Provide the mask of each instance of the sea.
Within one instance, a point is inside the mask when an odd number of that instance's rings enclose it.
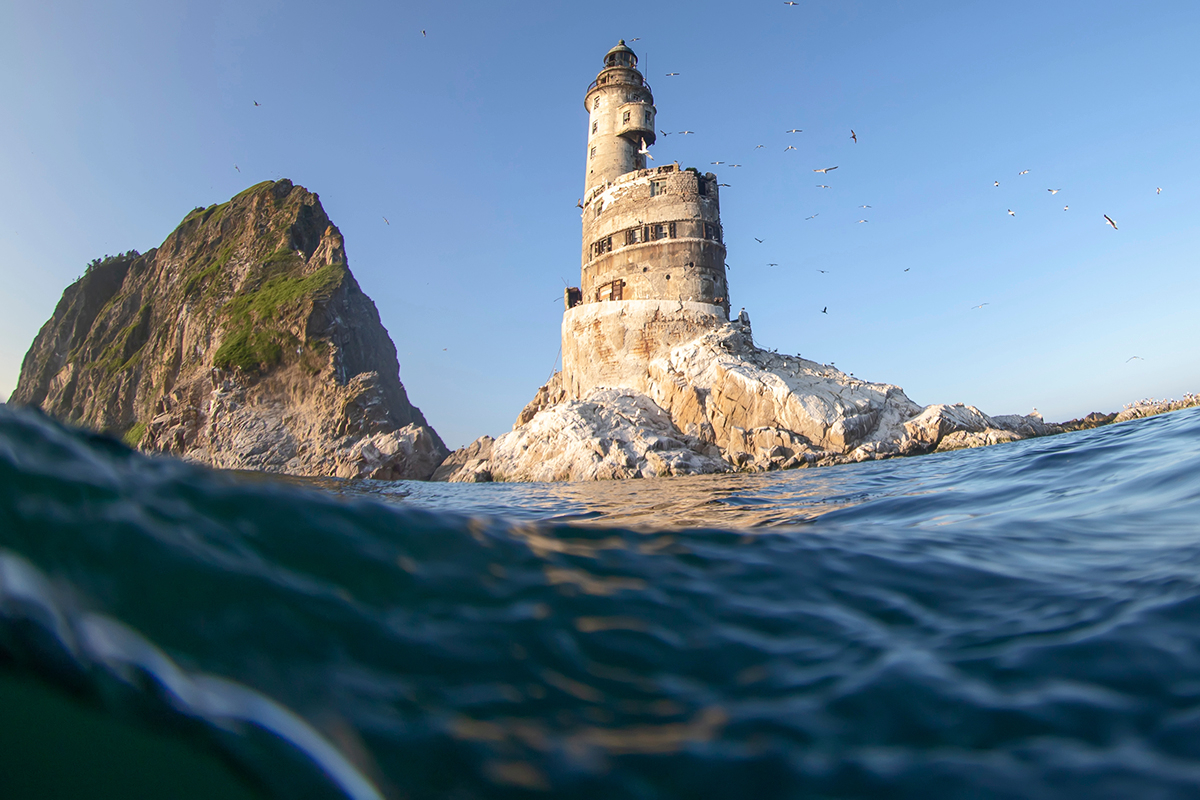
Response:
[[[114,440],[65,427],[33,411],[0,407],[0,798],[394,798],[456,800],[479,798],[1200,798],[1200,407],[1085,431],[964,451],[818,469],[577,484],[451,484],[312,481],[223,472],[133,452]]]

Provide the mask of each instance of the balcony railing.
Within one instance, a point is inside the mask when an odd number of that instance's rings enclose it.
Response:
[[[606,85],[611,83],[631,85],[643,88],[652,94],[651,86],[643,79],[635,77],[628,79],[623,77],[619,78],[615,75],[611,75],[592,81],[589,85],[585,94],[600,85]]]

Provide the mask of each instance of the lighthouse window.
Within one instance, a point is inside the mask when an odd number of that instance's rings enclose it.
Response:
[[[623,112],[622,122],[627,124],[630,120],[631,112],[627,111]]]
[[[703,196],[707,195],[708,182],[703,179],[698,179],[697,187],[697,191],[698,195]]]
[[[593,253],[595,257],[612,251],[612,237],[608,236],[596,241],[593,246]]]
[[[626,230],[626,245],[636,244],[644,241],[644,229],[639,227]]]
[[[651,116],[652,116],[650,111],[644,111],[644,122],[648,127],[651,123]]]
[[[666,180],[663,180],[650,181],[650,196],[657,196],[665,193],[666,187]]]
[[[597,133],[598,129],[598,121],[592,123],[592,129],[591,129],[593,134]]]
[[[593,109],[598,109],[600,104],[600,99],[598,95],[594,100]]]
[[[596,148],[594,145],[590,150],[590,158],[594,158],[596,154]]]
[[[674,222],[666,223],[652,225],[649,229],[651,240],[657,240],[667,238],[676,238],[676,227]]]
[[[715,224],[706,222],[704,225],[704,238],[713,240],[720,242],[721,240],[719,228]]]

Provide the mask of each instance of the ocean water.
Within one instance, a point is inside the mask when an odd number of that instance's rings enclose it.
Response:
[[[112,441],[69,430],[32,413],[0,407],[0,797],[445,798],[1196,798],[1200,792],[1200,408],[1056,437],[920,458],[780,473],[570,485],[459,485],[311,482],[219,473],[132,453]]]

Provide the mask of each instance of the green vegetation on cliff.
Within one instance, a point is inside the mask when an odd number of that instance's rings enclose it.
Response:
[[[346,264],[338,263],[322,267],[307,276],[278,275],[268,279],[256,288],[241,292],[221,309],[226,318],[225,339],[214,355],[214,366],[224,369],[236,368],[249,372],[269,368],[281,360],[285,347],[295,347],[301,342],[296,334],[286,328],[286,315],[298,302],[308,297],[325,295],[340,285],[347,272]],[[293,252],[281,250],[269,256],[263,270],[269,274],[271,267],[299,265],[303,263]]]

